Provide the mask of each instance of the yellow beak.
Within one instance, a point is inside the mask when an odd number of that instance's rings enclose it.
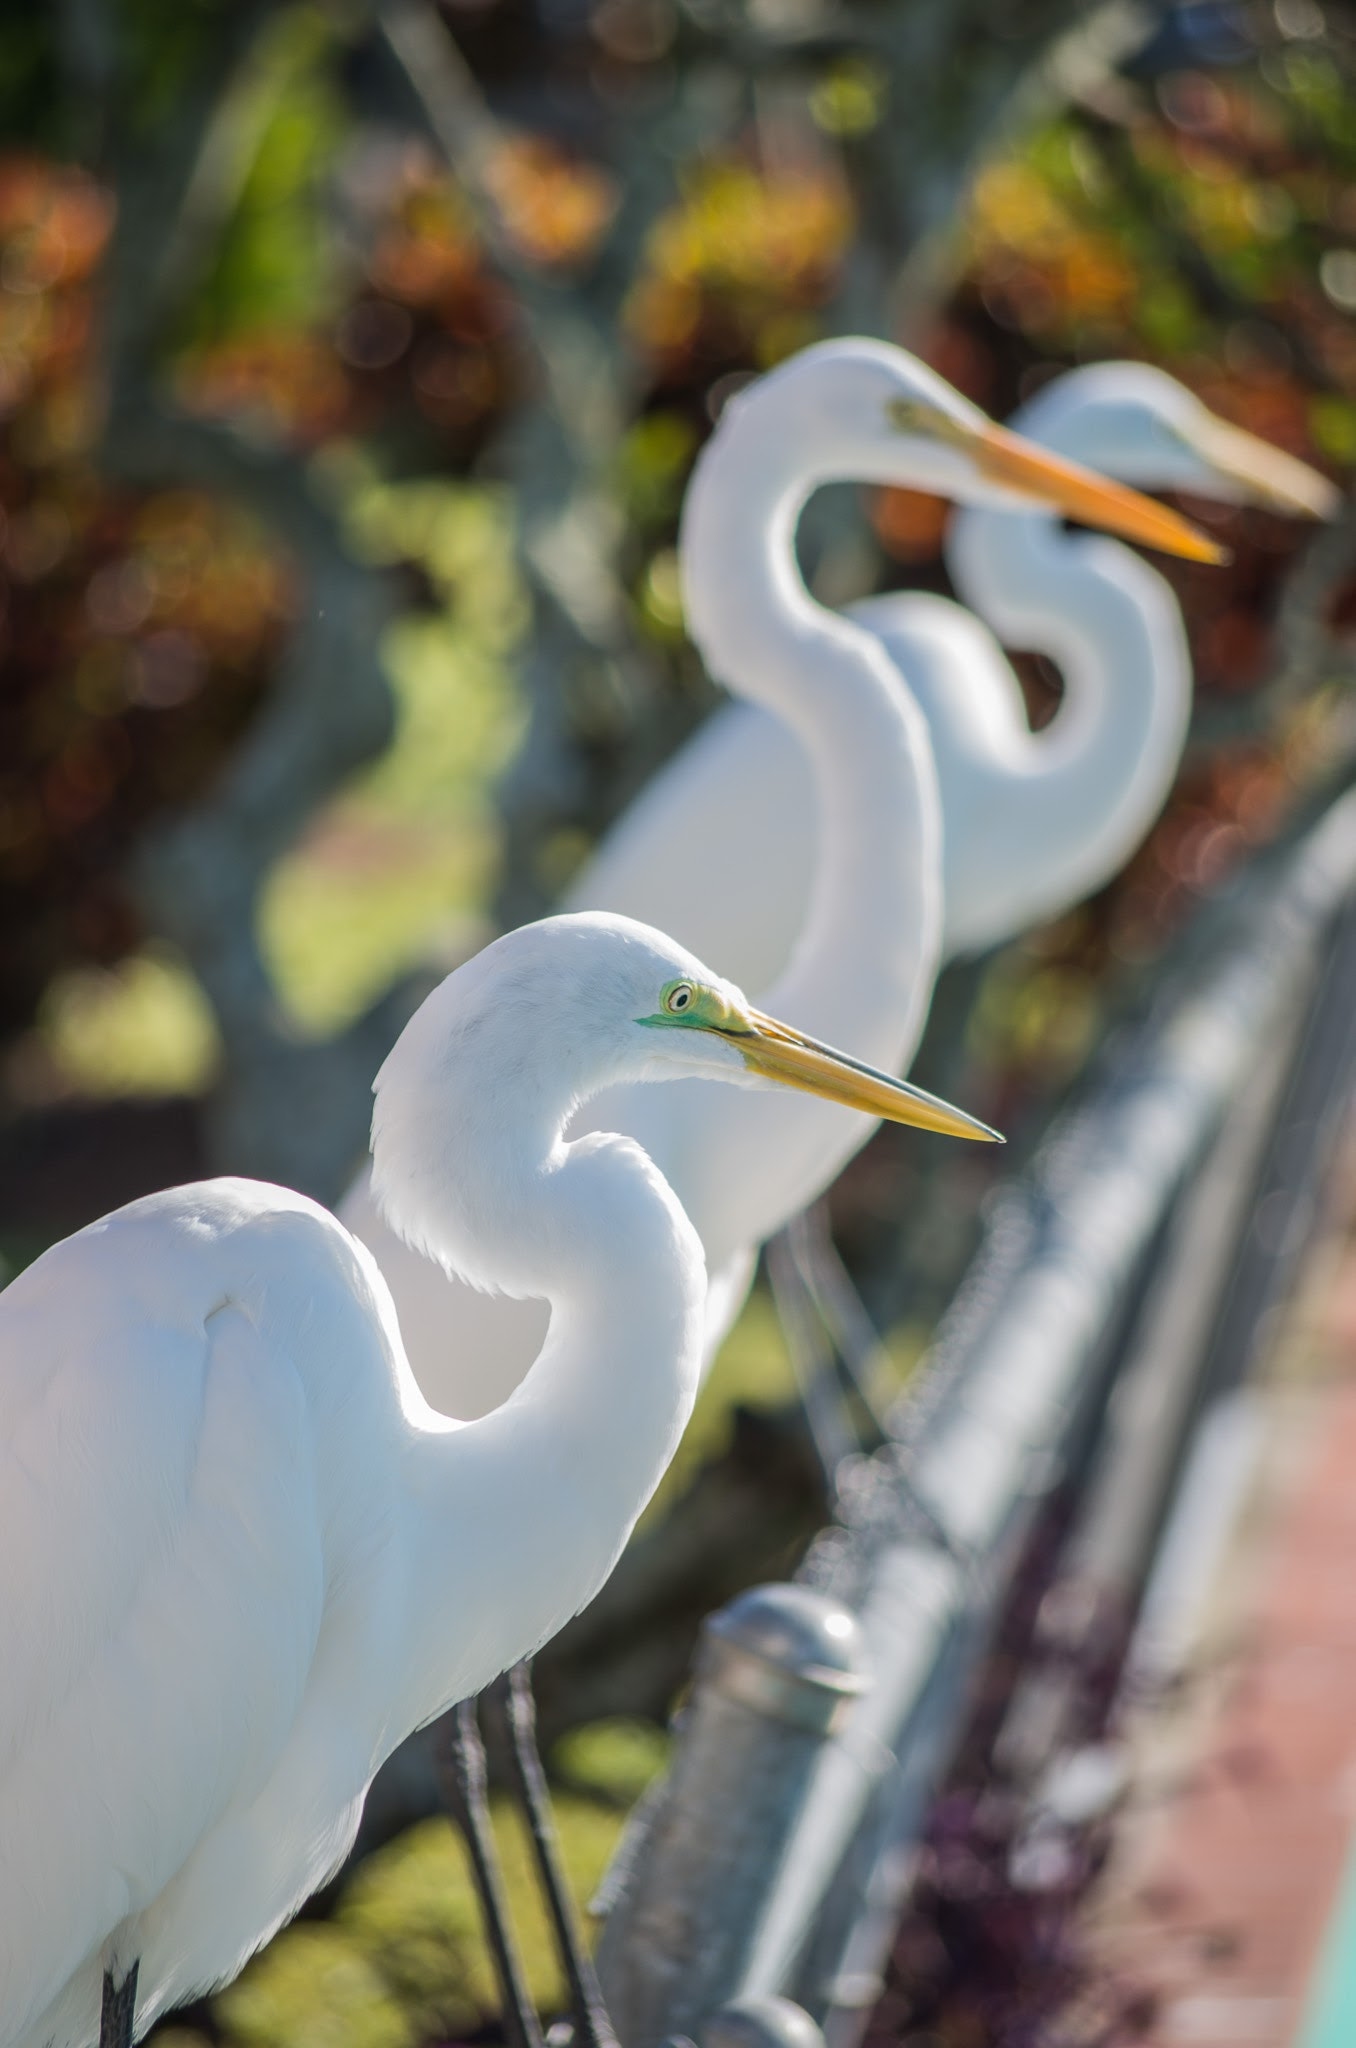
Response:
[[[1343,496],[1335,484],[1308,465],[1245,430],[1207,413],[1187,429],[1177,429],[1209,469],[1235,484],[1247,501],[1286,514],[1321,519],[1336,518]]]
[[[1110,481],[1046,451],[1003,428],[987,422],[974,430],[969,445],[974,464],[988,477],[1085,524],[1187,559],[1215,563],[1227,560],[1227,551],[1178,514],[1125,486]]]
[[[709,1027],[737,1048],[750,1071],[782,1085],[793,1087],[879,1118],[963,1138],[1003,1144],[1001,1135],[935,1096],[889,1076],[750,1008],[732,1015],[729,1024]]]

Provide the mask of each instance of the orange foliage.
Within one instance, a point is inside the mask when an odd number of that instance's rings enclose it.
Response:
[[[775,175],[739,161],[707,162],[691,175],[683,201],[658,219],[647,237],[640,274],[627,301],[626,322],[635,342],[660,370],[674,371],[690,352],[767,365],[813,336],[797,315],[821,303],[831,289],[855,223],[850,195],[837,172],[826,166],[779,167]]]
[[[555,144],[540,136],[518,135],[500,144],[487,167],[487,178],[509,237],[529,261],[549,268],[579,265],[592,255],[614,216],[619,198],[613,181],[596,167],[569,159]]]

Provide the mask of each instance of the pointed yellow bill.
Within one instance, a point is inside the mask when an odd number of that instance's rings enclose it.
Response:
[[[735,1049],[750,1072],[778,1084],[793,1087],[878,1118],[972,1140],[1003,1144],[1001,1135],[937,1097],[874,1068],[756,1010],[726,984],[722,986],[684,977],[665,984],[657,1012],[635,1021],[648,1028],[700,1032],[719,1037]]]
[[[1046,505],[1079,522],[1183,558],[1212,563],[1226,561],[1228,551],[1175,512],[1121,484],[1111,482],[988,421],[974,430],[969,445],[974,463],[985,475]]]
[[[751,1008],[725,1026],[710,1026],[737,1048],[749,1070],[772,1081],[797,1088],[875,1117],[966,1139],[1003,1144],[1001,1135],[937,1097],[864,1064]]]

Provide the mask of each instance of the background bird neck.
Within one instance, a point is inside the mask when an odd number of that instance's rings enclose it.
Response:
[[[691,631],[714,676],[785,722],[804,751],[813,778],[816,848],[810,903],[789,963],[765,997],[770,1008],[790,1023],[892,1071],[900,1071],[916,1043],[940,952],[940,806],[925,722],[884,651],[870,634],[813,601],[800,578],[793,552],[796,519],[813,480],[795,480],[732,432],[695,477],[683,518],[684,577]],[[713,1266],[779,1227],[836,1174],[869,1134],[871,1124],[809,1096],[739,1090],[698,1082],[684,1085],[682,1112],[665,1118],[664,1165],[701,1233]]]
[[[1011,648],[1043,652],[1059,666],[1065,693],[1053,719],[1038,735],[1023,770],[1039,776],[1039,790],[1025,789],[1030,862],[1044,862],[1062,904],[1105,879],[1147,831],[1171,787],[1187,735],[1192,671],[1180,614],[1169,586],[1132,549],[1100,536],[1065,532],[1052,516],[969,509],[953,520],[947,552],[948,567],[961,595]]]
[[[813,638],[820,610],[807,592],[795,558],[795,530],[813,484],[789,471],[782,453],[768,448],[766,438],[736,424],[721,431],[699,461],[684,500],[680,539],[684,605],[688,627],[713,677],[756,701],[770,701],[770,709],[784,710],[784,688],[808,688],[813,680],[805,666],[806,636]],[[772,659],[789,664],[781,691],[765,689],[761,679]]]

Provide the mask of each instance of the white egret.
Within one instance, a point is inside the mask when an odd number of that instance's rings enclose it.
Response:
[[[0,1298],[0,2048],[122,2048],[172,2003],[230,1977],[345,1855],[373,1772],[401,1738],[541,1644],[599,1588],[674,1449],[698,1385],[706,1275],[699,1238],[657,1166],[627,1137],[563,1135],[576,1104],[619,1080],[777,1081],[864,1111],[970,1136],[992,1136],[957,1112],[771,1021],[674,943],[626,919],[586,914],[514,931],[448,978],[413,1017],[376,1079],[374,1185],[395,1228],[472,1284],[545,1297],[553,1313],[548,1341],[517,1395],[479,1423],[451,1423],[424,1403],[402,1350],[393,1305],[373,1259],[333,1217],[299,1194],[243,1180],[213,1181],[138,1200],[51,1248]]]
[[[795,907],[796,947],[767,1000],[816,1037],[852,1041],[876,1066],[903,1072],[920,1034],[939,958],[942,925],[941,838],[936,782],[925,725],[899,673],[870,632],[813,602],[796,568],[793,537],[802,506],[817,486],[837,479],[915,484],[970,503],[1044,505],[1179,552],[1212,558],[1215,550],[1175,515],[999,430],[918,360],[891,346],[858,339],[817,344],[732,400],[698,461],[683,510],[681,553],[688,626],[713,675],[745,698],[754,721],[753,778],[769,731],[808,769],[798,817],[766,816],[752,836],[741,830],[739,785],[718,779],[720,802],[709,803],[700,768],[719,747],[716,720],[683,754],[691,814],[667,771],[661,833],[651,832],[651,796],[644,795],[572,898],[572,908],[605,907],[608,895],[626,894],[629,915],[650,891],[692,922],[714,915],[747,941],[764,896],[781,912],[783,849],[818,830],[822,859]],[[827,1185],[870,1132],[861,1120],[849,1128],[809,1101],[726,1100],[698,1083],[657,1094],[611,1095],[594,1113],[607,1127],[637,1134],[677,1191],[703,1242],[709,1272],[708,1347],[722,1335],[745,1293],[759,1246]],[[470,1416],[488,1410],[520,1380],[541,1341],[545,1317],[538,1304],[508,1305],[456,1289],[385,1227],[361,1181],[340,1206],[345,1222],[373,1249],[395,1296],[408,1355],[425,1395],[443,1412]]]
[[[1169,585],[1132,551],[1096,535],[1064,531],[1054,510],[968,506],[953,518],[945,552],[952,578],[970,609],[931,593],[889,593],[851,606],[849,617],[877,637],[906,678],[928,722],[942,803],[945,953],[976,952],[1080,901],[1112,878],[1150,829],[1174,782],[1187,735],[1193,677],[1180,611]],[[601,846],[575,891],[575,901],[649,917],[755,989],[771,982],[794,950],[818,859],[828,858],[830,825],[814,804],[814,766],[793,730],[758,705],[724,706],[648,786]],[[1124,361],[1077,369],[1048,384],[1011,422],[1026,438],[1142,489],[1169,489],[1311,517],[1332,517],[1341,499],[1334,485],[1303,463],[1213,416],[1187,388],[1150,365]],[[1049,654],[1061,669],[1065,694],[1050,724],[1033,733],[1020,685],[996,635],[1010,645]],[[712,850],[702,868],[672,861],[669,850],[679,824]]]

